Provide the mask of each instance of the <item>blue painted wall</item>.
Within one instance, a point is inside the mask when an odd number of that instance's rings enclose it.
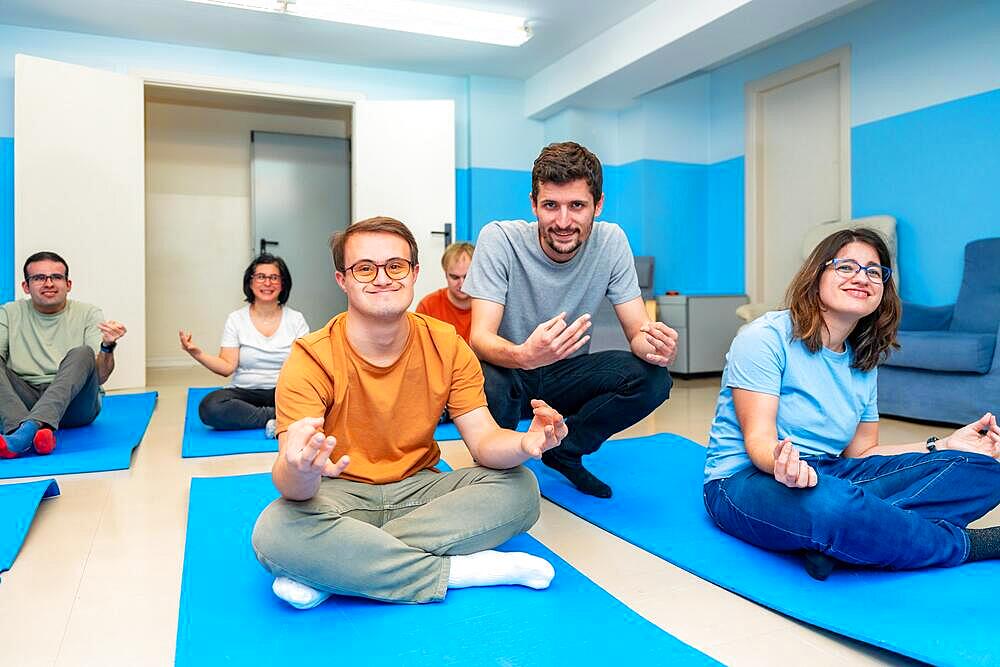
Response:
[[[1000,236],[1000,89],[854,127],[852,133],[853,213],[858,217],[888,212],[897,216],[902,295],[905,300],[934,304],[952,303],[960,286],[964,244],[975,239]]]

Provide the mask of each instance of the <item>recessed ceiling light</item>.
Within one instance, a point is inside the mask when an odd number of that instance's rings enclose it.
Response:
[[[191,2],[316,19],[341,23],[507,46],[520,46],[532,36],[524,17],[409,0],[186,0]]]

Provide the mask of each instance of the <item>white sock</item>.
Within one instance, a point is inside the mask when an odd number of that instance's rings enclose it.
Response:
[[[294,607],[303,610],[310,609],[320,604],[328,598],[330,594],[315,589],[302,583],[286,577],[276,577],[271,588],[275,595]]]
[[[536,589],[547,588],[555,574],[552,565],[544,559],[522,552],[501,552],[493,550],[488,550],[471,554],[450,557],[449,588],[460,588],[478,586],[511,585],[521,585]]]

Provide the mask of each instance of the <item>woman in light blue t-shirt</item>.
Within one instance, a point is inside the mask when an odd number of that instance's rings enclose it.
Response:
[[[941,439],[902,445],[879,445],[876,366],[894,346],[901,310],[885,243],[875,231],[862,229],[836,232],[821,242],[796,274],[787,293],[788,310],[769,313],[741,330],[730,349],[712,427],[705,471],[704,499],[709,515],[725,531],[752,544],[775,551],[804,552],[807,572],[824,580],[837,562],[892,570],[957,565],[967,561],[1000,558],[1000,528],[966,529],[966,525],[1000,504],[1000,429],[991,413]]]
[[[193,343],[191,333],[180,331],[181,347],[206,368],[224,377],[233,376],[230,386],[208,393],[199,404],[199,416],[206,425],[219,430],[230,430],[264,428],[266,437],[275,437],[275,388],[278,375],[294,340],[308,333],[309,329],[301,313],[286,306],[292,287],[291,275],[284,261],[279,257],[262,253],[247,266],[243,278],[243,289],[248,305],[230,314],[226,321],[218,356],[207,354]]]

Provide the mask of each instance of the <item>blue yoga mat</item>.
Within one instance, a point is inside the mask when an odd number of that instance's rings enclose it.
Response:
[[[827,630],[935,665],[1000,665],[1000,645],[996,640],[994,622],[1000,615],[1000,561],[974,563],[955,568],[897,572],[837,568],[825,583],[807,576],[800,557],[764,551],[721,532],[709,518],[703,506],[702,485],[706,449],[680,436],[663,434],[648,437],[606,442],[597,453],[587,457],[586,464],[593,473],[613,487],[614,497],[606,501],[579,493],[562,476],[535,462],[530,462],[545,497],[582,518],[702,578],[767,607]]]
[[[205,395],[220,387],[189,388],[188,391],[182,449],[182,457],[187,458],[249,453],[278,452],[277,440],[266,438],[262,429],[219,431],[206,426],[199,417],[198,406]]]
[[[0,574],[10,569],[26,537],[41,499],[59,496],[59,488],[55,480],[47,479],[24,483],[0,485]]]
[[[224,431],[215,430],[205,425],[201,420],[198,413],[198,407],[204,396],[219,387],[189,388],[187,400],[184,432],[182,444],[182,456],[187,458],[249,453],[278,452],[277,440],[265,438],[263,429]],[[453,422],[436,426],[434,437],[436,441],[461,440],[460,436]],[[518,424],[518,431],[526,431],[531,420],[524,420]]]
[[[513,586],[451,590],[445,602],[422,605],[397,605],[356,598],[336,596],[314,609],[301,613],[273,596],[270,577],[256,561],[249,540],[258,513],[277,495],[266,473],[234,477],[192,479],[176,648],[176,665],[292,665],[322,662],[370,667],[465,665],[543,666],[558,665],[701,665],[717,663],[634,613],[529,536],[521,535],[504,545],[503,549],[528,551],[548,559],[557,571],[550,589],[539,591]]]
[[[101,413],[92,424],[84,427],[63,429],[56,432],[56,450],[47,456],[39,456],[32,450],[15,459],[0,460],[0,479],[127,469],[130,465],[132,452],[140,443],[150,420],[157,398],[157,392],[104,396]]]

